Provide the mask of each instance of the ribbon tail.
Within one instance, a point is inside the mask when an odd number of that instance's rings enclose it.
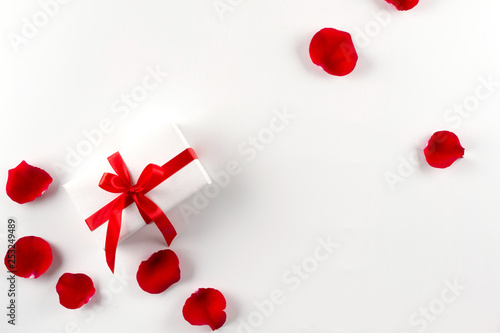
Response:
[[[162,234],[168,246],[169,246],[177,234],[176,230],[168,218],[162,210],[152,201],[144,195],[136,195],[136,203],[140,211],[145,213],[149,218],[149,220],[154,222]]]
[[[107,228],[106,240],[105,247],[106,261],[109,267],[113,274],[114,274],[116,252],[120,234],[121,229],[123,205],[125,200],[120,200],[115,203],[111,212]]]
[[[90,230],[93,231],[109,220],[115,206],[116,205],[123,205],[123,208],[127,207],[134,202],[131,196],[130,196],[125,193],[122,194],[85,220]],[[124,203],[118,203],[122,201]]]
[[[176,236],[177,232],[168,218],[163,212],[161,216],[153,220],[153,221],[158,228],[162,234],[168,246],[170,246],[171,243]]]

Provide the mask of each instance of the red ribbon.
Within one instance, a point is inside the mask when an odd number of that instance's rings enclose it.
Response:
[[[162,166],[151,164],[147,165],[140,175],[136,185],[132,186],[130,176],[126,165],[119,152],[108,157],[109,162],[116,174],[104,173],[99,183],[99,187],[109,192],[122,194],[99,210],[87,219],[86,222],[92,232],[107,221],[109,221],[107,230],[105,248],[107,264],[114,274],[115,257],[121,228],[122,212],[126,207],[135,202],[136,205],[142,217],[147,224],[154,222],[161,232],[168,246],[175,237],[176,233],[175,229],[167,217],[159,207],[145,195],[151,190],[197,158],[193,149],[187,148]]]

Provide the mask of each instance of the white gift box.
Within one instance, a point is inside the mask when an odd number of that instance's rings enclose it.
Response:
[[[148,164],[155,164],[161,166],[186,149],[190,147],[178,127],[174,124],[168,124],[147,133],[143,138],[139,138],[134,145],[125,147],[119,150],[130,174],[132,184],[136,183],[141,173]],[[210,178],[197,158],[184,167],[147,193],[146,196],[150,199],[165,213],[183,200],[212,182]],[[99,187],[100,179],[105,172],[116,174],[106,158],[92,164],[91,170],[65,184],[64,187],[71,197],[82,216],[82,224],[89,217],[119,196],[120,194],[108,192]],[[137,208],[136,204],[132,203],[122,211],[122,223],[119,241],[128,237],[146,225]],[[108,221],[91,232],[104,247],[105,243]],[[108,153],[112,155],[115,151]]]

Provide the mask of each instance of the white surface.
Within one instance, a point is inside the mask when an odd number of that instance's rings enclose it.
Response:
[[[500,325],[500,215],[498,188],[500,181],[499,86],[471,112],[454,113],[447,110],[472,99],[483,77],[500,81],[499,1],[423,1],[410,12],[397,12],[382,0],[238,1],[222,22],[210,1],[73,0],[62,6],[56,15],[15,54],[6,34],[21,32],[23,16],[31,18],[40,8],[37,0],[0,1],[0,53],[1,171],[3,185],[8,171],[23,159],[50,172],[56,179],[47,194],[29,205],[16,205],[0,190],[2,237],[6,232],[7,217],[14,216],[18,222],[17,235],[39,235],[54,245],[56,260],[48,272],[37,280],[18,280],[18,326],[12,330],[1,312],[0,331],[25,332],[209,332],[209,327],[191,327],[180,315],[185,299],[199,287],[216,287],[226,295],[228,320],[220,332],[236,332],[241,321],[258,320],[256,304],[281,290],[285,300],[252,331],[279,333],[399,333],[403,332],[458,333],[497,333]],[[102,254],[62,186],[76,171],[58,174],[53,163],[65,163],[69,149],[75,149],[85,138],[83,132],[95,129],[108,117],[114,127],[72,170],[122,145],[121,138],[146,131],[148,122],[176,121],[210,174],[220,173],[229,162],[234,174],[214,198],[196,203],[202,209],[185,220],[179,209],[168,213],[179,233],[172,247],[181,260],[182,280],[160,296],[145,294],[138,286],[134,275],[140,262],[165,245],[154,227],[143,229],[120,245],[117,252],[128,280],[110,274]],[[308,43],[313,34],[325,26],[352,32],[360,56],[354,73],[342,78],[328,76],[308,59]],[[466,150],[465,158],[446,170],[431,169],[423,162],[421,150],[432,133],[442,129],[455,131]],[[93,277],[99,293],[86,307],[72,312],[59,305],[54,284],[63,272],[83,272]],[[291,270],[294,264],[310,264],[320,237],[329,237],[341,245],[306,278],[297,279]],[[144,78],[151,89],[143,101],[127,108],[120,100],[122,94],[139,93]],[[258,150],[250,150],[252,137],[269,135],[270,126],[282,130]],[[390,12],[390,22],[378,30],[373,14],[383,10]],[[391,190],[385,178],[387,172],[398,173],[405,179]],[[455,281],[468,287],[454,295],[445,281]],[[285,123],[273,117],[285,109],[296,117]],[[7,281],[0,281],[1,308],[7,303]],[[418,313],[431,306],[441,314],[425,319]],[[366,28],[373,29],[368,43],[357,35]],[[158,83],[148,78],[156,68],[170,74],[157,76]],[[414,168],[401,161],[414,161]]]
[[[136,184],[139,177],[146,166],[151,163],[161,166],[186,149],[190,147],[176,125],[168,124],[155,127],[150,133],[149,131],[133,145],[123,147],[119,150],[130,174],[132,184]],[[115,174],[107,159],[91,161],[85,167],[84,172],[64,185],[65,189],[71,197],[80,214],[83,221],[91,216],[116,198],[117,194],[104,191],[97,185],[104,172]],[[161,210],[167,211],[211,182],[199,159],[196,159],[165,180],[148,193],[148,197],[156,203]],[[146,225],[139,212],[136,205],[132,204],[124,209],[122,213],[122,220],[119,241],[126,239]],[[91,231],[103,248],[105,247],[108,222]]]

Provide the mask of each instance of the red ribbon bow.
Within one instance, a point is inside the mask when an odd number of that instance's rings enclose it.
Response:
[[[123,209],[135,202],[138,209],[142,217],[147,224],[154,222],[161,232],[168,246],[175,237],[176,233],[175,229],[167,217],[159,207],[145,195],[147,193],[168,178],[197,158],[196,154],[190,147],[179,154],[162,166],[151,164],[147,165],[140,175],[136,185],[132,185],[128,170],[119,152],[108,157],[109,162],[116,174],[104,173],[99,183],[99,187],[109,192],[116,193],[121,193],[119,196],[85,220],[91,231],[93,231],[104,223],[109,220],[106,237],[105,248],[107,264],[114,274],[115,258],[121,227]]]

